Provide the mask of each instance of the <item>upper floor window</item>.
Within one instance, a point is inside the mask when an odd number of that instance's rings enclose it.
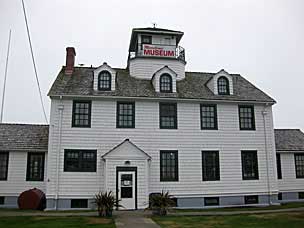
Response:
[[[10,152],[0,152],[0,180],[7,180],[8,169],[9,153]]]
[[[239,108],[239,118],[240,130],[255,130],[255,119],[254,110],[254,106],[250,105],[240,105]]]
[[[243,180],[255,180],[259,179],[258,170],[258,164],[257,151],[243,151],[241,152],[242,162],[242,172]]]
[[[66,149],[64,152],[64,171],[67,172],[96,172],[96,167],[97,151],[95,150],[84,150]]]
[[[133,102],[117,102],[117,122],[116,124],[117,128],[135,128],[135,103]]]
[[[72,127],[91,127],[91,101],[73,101],[72,123]]]
[[[218,94],[221,95],[228,95],[230,94],[229,87],[229,82],[227,78],[223,76],[222,76],[218,78],[217,87],[218,85]]]
[[[27,173],[26,180],[29,181],[43,181],[44,179],[44,169],[45,153],[28,153],[27,166]]]
[[[213,130],[217,130],[218,129],[217,118],[217,107],[216,105],[208,104],[201,104],[201,129]]]
[[[178,181],[178,151],[160,151],[160,180],[163,181]]]
[[[107,71],[101,71],[98,76],[98,90],[106,91],[110,91],[111,89],[111,74]]]
[[[160,129],[177,129],[177,104],[175,103],[160,103],[159,108]]]
[[[160,92],[166,92],[171,93],[172,91],[172,77],[168,74],[166,73],[161,75],[159,81],[160,79]]]
[[[142,35],[141,38],[141,43],[144,44],[152,44],[152,36],[146,35]]]
[[[296,178],[304,178],[304,153],[300,153],[298,154],[294,154],[295,160],[295,164]]]
[[[220,175],[219,156],[219,152],[217,151],[202,151],[202,161],[203,177],[203,181],[213,181],[220,180]]]

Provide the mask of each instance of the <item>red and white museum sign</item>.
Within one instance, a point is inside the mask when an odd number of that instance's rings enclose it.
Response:
[[[146,44],[144,44],[143,47],[143,55],[146,56],[151,56],[168,57],[175,57],[176,55],[175,50],[175,46],[161,46]]]

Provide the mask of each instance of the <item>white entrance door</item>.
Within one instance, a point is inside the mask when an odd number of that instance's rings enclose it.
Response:
[[[136,188],[135,182],[136,184],[135,175],[135,171],[121,171],[119,172],[118,173],[118,196],[121,201],[120,202],[120,203],[123,207],[120,209],[135,209],[135,186]]]

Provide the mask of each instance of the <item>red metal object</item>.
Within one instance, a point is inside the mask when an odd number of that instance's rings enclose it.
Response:
[[[19,195],[18,200],[18,205],[20,209],[25,209],[40,210],[44,210],[46,207],[46,198],[44,192],[38,189],[34,188],[23,192]]]

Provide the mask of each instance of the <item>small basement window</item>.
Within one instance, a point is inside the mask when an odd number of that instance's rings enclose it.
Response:
[[[298,195],[299,200],[300,199],[304,199],[304,192],[299,192]]]
[[[205,197],[204,200],[204,205],[207,206],[215,206],[219,205],[219,197]]]
[[[88,208],[88,199],[71,199],[71,208]]]
[[[0,196],[0,205],[4,205],[5,199],[5,197],[4,196]]]
[[[258,204],[258,196],[256,195],[248,195],[250,196],[246,196],[244,197],[245,201],[245,204]]]

